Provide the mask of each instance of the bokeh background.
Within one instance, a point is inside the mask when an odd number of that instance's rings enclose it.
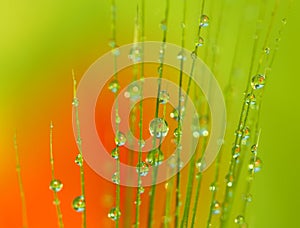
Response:
[[[80,227],[81,216],[72,210],[71,205],[72,199],[80,194],[79,169],[73,162],[77,152],[72,129],[72,81],[71,70],[74,69],[78,80],[94,61],[109,50],[108,42],[110,38],[110,1],[65,1],[49,0],[41,1],[30,0],[26,1],[0,1],[0,25],[1,30],[0,45],[0,127],[1,131],[0,144],[0,168],[1,188],[0,227],[21,227],[21,204],[15,168],[15,154],[13,148],[13,134],[17,132],[23,180],[27,203],[29,227],[56,227],[57,223],[52,193],[48,187],[51,177],[49,158],[49,123],[51,119],[54,123],[54,149],[56,176],[63,180],[64,188],[60,195],[65,227]],[[252,191],[254,198],[249,208],[249,225],[256,228],[273,227],[297,227],[299,206],[299,151],[297,143],[299,139],[299,119],[300,113],[298,88],[299,80],[297,76],[298,69],[299,39],[298,35],[300,2],[295,0],[288,15],[288,22],[282,36],[280,47],[265,90],[261,115],[262,132],[260,146],[260,155],[264,162],[263,171],[256,177]],[[114,203],[114,186],[97,175],[86,165],[86,183],[88,207],[88,227],[112,227],[113,223],[107,217],[107,213]],[[240,10],[244,6],[239,1],[225,0],[223,33],[228,35],[220,38],[221,49],[220,68],[227,76],[230,69],[237,30]],[[136,8],[136,1],[127,2],[118,0],[117,40],[119,45],[130,43],[133,38],[133,25]],[[163,17],[164,4],[160,1],[146,2],[146,40],[161,40],[160,22]],[[181,1],[177,0],[171,4],[171,23],[168,42],[180,44]],[[199,11],[199,4],[188,2],[187,27],[187,48],[191,49]],[[241,44],[241,58],[249,59],[249,42]],[[282,1],[276,23],[280,23],[281,17],[286,10],[286,2]],[[242,95],[245,84],[238,80],[236,84],[238,95]],[[219,80],[222,87],[226,85],[227,78],[222,76]],[[266,12],[273,8],[273,1],[269,1]],[[220,9],[217,2],[214,7],[216,15]],[[251,9],[249,9],[249,21],[251,21]],[[254,5],[257,1],[248,1]],[[212,26],[217,23],[212,19]],[[252,30],[246,28],[250,35]]]

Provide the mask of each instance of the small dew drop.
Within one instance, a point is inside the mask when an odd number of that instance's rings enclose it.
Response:
[[[133,61],[133,63],[135,63],[140,62],[142,58],[141,51],[140,47],[136,46],[132,47],[128,56],[131,61]]]
[[[244,216],[240,215],[239,215],[235,218],[234,222],[237,224],[242,225],[245,223],[245,219]]]
[[[116,44],[115,40],[113,39],[111,39],[111,41],[110,39],[108,43],[109,47],[114,48],[115,48]]]
[[[256,98],[254,94],[249,93],[248,95],[247,93],[246,100],[245,101],[247,105],[255,105],[256,103]]]
[[[160,118],[155,118],[150,122],[149,127],[149,131],[151,135],[156,137],[157,138],[161,138],[165,137],[168,133],[169,129],[167,122],[164,119]]]
[[[249,192],[248,195],[247,193],[244,197],[244,200],[249,203],[252,202],[253,197],[252,196]]]
[[[261,74],[256,74],[258,75],[253,76],[251,81],[251,85],[254,90],[260,89],[264,87],[266,78],[265,77],[265,76]]]
[[[253,144],[255,145],[252,145],[251,149],[251,153],[255,155],[257,154],[257,144]]]
[[[241,152],[240,147],[239,145],[234,145],[232,149],[232,155],[234,159],[238,159],[240,155],[240,150]]]
[[[267,46],[264,50],[265,54],[268,55],[270,54],[271,49],[268,47]]]
[[[200,47],[204,45],[204,39],[201,37],[199,37],[195,42],[195,46]]]
[[[201,27],[205,27],[209,26],[209,17],[206,15],[202,15],[200,21],[200,25]]]
[[[169,159],[168,162],[168,163],[170,167],[170,168],[174,169],[172,168],[178,168],[177,166],[178,162],[177,156],[176,154],[172,154]],[[181,160],[179,163],[179,168],[181,168],[183,167],[183,163]]]
[[[175,138],[178,138],[182,136],[182,132],[181,129],[177,128],[175,129],[173,135],[174,133]]]
[[[209,186],[209,190],[212,192],[215,192],[217,189],[217,187],[215,183],[213,183]]]
[[[85,201],[84,196],[79,196],[77,197],[73,200],[72,205],[73,209],[77,212],[83,212],[85,210],[86,206],[86,205]]]
[[[141,139],[139,139],[138,142],[138,146],[142,148],[145,146],[145,140]]]
[[[142,186],[138,188],[138,192],[139,194],[143,194],[145,190]]]
[[[114,148],[111,152],[111,156],[115,159],[119,159],[119,148],[118,147]]]
[[[228,187],[232,187],[233,185],[234,179],[233,175],[229,174],[227,176],[226,174],[225,180]]]
[[[149,167],[147,163],[145,162],[141,162],[137,164],[136,168],[137,174],[138,172],[141,176],[145,176],[147,175],[149,171]]]
[[[61,191],[61,190],[63,187],[63,185],[61,181],[57,179],[54,179],[50,182],[49,189],[55,192],[57,192]]]
[[[115,45],[115,46],[112,51],[112,54],[117,57],[118,56],[120,55],[120,51],[119,46]]]
[[[157,149],[152,150],[147,154],[146,161],[150,166],[157,166],[161,164],[164,159],[164,155],[162,151],[160,149],[156,148]]]
[[[108,88],[111,92],[116,93],[119,91],[120,87],[118,80],[112,80],[109,85]]]
[[[120,178],[118,173],[116,172],[115,172],[112,177],[112,182],[116,184],[120,184]]]
[[[180,51],[177,56],[177,59],[180,60],[185,61],[186,60],[186,56],[184,51]]]
[[[287,24],[287,20],[288,19],[284,18],[283,17],[282,22],[285,26]]]
[[[162,90],[161,92],[160,90],[159,98],[159,102],[160,104],[164,104],[168,103],[170,97],[168,92],[166,90]]]
[[[126,137],[122,132],[118,132],[115,138],[115,144],[118,146],[123,146],[126,142]]]
[[[206,164],[205,159],[204,161],[201,157],[196,163],[196,168],[197,168],[199,172],[201,172],[206,168]]]
[[[249,127],[245,127],[243,131],[243,140],[246,140],[250,138],[250,131]]]
[[[160,24],[160,27],[162,31],[167,31],[167,24],[165,20],[162,20]]]
[[[121,213],[119,209],[117,208],[113,208],[109,211],[108,216],[108,218],[112,219],[114,221],[120,220],[119,219],[121,215]]]
[[[125,97],[130,99],[132,101],[136,101],[140,99],[142,95],[142,83],[140,81],[136,81],[136,82],[131,83],[127,88],[125,93],[124,94]]]
[[[213,203],[212,212],[213,215],[217,215],[221,213],[221,206],[219,202],[218,201],[214,201]]]
[[[79,105],[79,99],[75,97],[75,99],[74,97],[72,103],[73,107],[78,107]]]
[[[76,156],[75,160],[75,164],[76,164],[81,167],[83,164],[83,159],[81,154],[80,153]]]
[[[262,162],[260,158],[256,157],[252,157],[251,159],[248,167],[250,172],[252,172],[256,173],[260,171],[261,171],[262,167]]]

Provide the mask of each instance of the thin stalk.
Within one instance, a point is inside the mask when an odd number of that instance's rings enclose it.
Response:
[[[79,101],[77,97],[77,83],[75,77],[74,71],[72,71],[73,77],[73,105],[75,113],[76,129],[76,140],[78,148],[79,153],[81,157],[82,158],[83,158],[82,147],[82,143],[80,129],[79,113],[78,109]],[[81,192],[81,196],[83,196],[84,200],[86,200],[85,195],[85,181],[84,168],[84,164],[80,165],[80,180]],[[86,208],[85,208],[82,213],[82,227],[85,228],[86,228]]]
[[[183,71],[184,59],[185,57],[183,51],[184,53],[185,41],[185,34],[186,14],[186,8],[187,4],[186,0],[184,0],[183,5],[183,12],[182,10],[183,16],[182,21],[182,25],[181,30],[182,28],[181,41],[181,53],[182,55],[180,61],[179,85],[178,109],[178,129],[180,132],[182,127],[181,108],[182,85],[183,77]],[[178,148],[176,151],[177,164],[176,185],[176,190],[175,211],[175,228],[179,227],[180,206],[180,200],[181,192],[180,181],[181,177],[180,170],[180,151]],[[178,142],[177,146],[181,146],[181,134],[179,134],[178,137]]]
[[[50,127],[50,135],[49,139],[50,145],[50,157],[51,171],[52,181],[55,180],[54,162],[53,149],[53,124],[51,120]],[[62,214],[60,206],[60,202],[57,191],[53,191],[54,196],[54,200],[56,208],[56,211],[58,219],[58,224],[60,228],[63,228],[64,226],[63,220],[62,218]]]
[[[167,37],[167,30],[169,14],[169,0],[166,0],[166,2],[165,13],[163,23],[165,24],[161,25],[166,27],[163,31],[163,36],[161,49],[162,53],[161,53],[159,61],[160,61],[158,73],[158,85],[156,103],[155,114],[155,118],[158,118],[159,108],[159,100],[161,89],[161,81],[163,74],[163,67],[164,63],[165,49]],[[148,217],[148,227],[152,227],[153,226],[153,222],[154,204],[155,203],[156,181],[158,173],[158,166],[153,166],[152,187],[151,185],[150,196],[149,210]],[[153,142],[153,148],[157,147],[156,146],[156,141],[154,137]],[[160,142],[159,146],[159,150],[160,150],[161,144]],[[155,131],[156,133],[156,128]]]
[[[16,168],[18,179],[18,183],[20,191],[21,200],[22,210],[22,227],[24,228],[28,228],[27,214],[26,203],[25,195],[22,178],[21,171],[20,161],[18,148],[17,141],[17,137],[15,132],[14,139],[14,147],[16,155]]]

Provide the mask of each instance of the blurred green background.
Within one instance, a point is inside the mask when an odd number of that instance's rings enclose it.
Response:
[[[57,132],[58,149],[63,151],[74,149],[74,145],[69,147],[64,143],[72,140],[71,123],[71,109],[69,105],[72,98],[71,69],[74,68],[79,78],[96,59],[109,50],[108,43],[110,36],[110,1],[63,1],[51,0],[39,1],[30,0],[26,1],[0,1],[0,102],[1,106],[0,119],[1,136],[0,141],[0,176],[2,184],[1,194],[4,198],[0,216],[0,227],[20,227],[20,220],[7,221],[20,215],[20,202],[14,167],[14,152],[12,146],[12,138],[16,128],[19,135],[19,144],[23,145],[21,154],[24,172],[24,182],[30,187],[26,187],[29,204],[28,211],[33,210],[34,214],[29,212],[29,221],[36,227],[47,219],[45,213],[37,212],[42,207],[37,200],[44,195],[39,183],[48,183],[48,177],[44,180],[43,175],[48,175],[47,156],[48,122],[52,119],[59,126]],[[297,219],[300,201],[298,195],[300,185],[298,181],[300,155],[297,143],[299,139],[299,121],[300,113],[299,100],[298,57],[300,52],[299,41],[300,2],[295,0],[287,17],[288,22],[282,34],[282,40],[265,90],[261,115],[261,129],[260,156],[264,163],[263,171],[256,176],[252,191],[254,198],[253,203],[249,205],[249,225],[256,228],[275,227],[297,227],[299,223]],[[227,0],[224,7],[225,21],[221,29],[224,35],[219,40],[221,47],[218,71],[224,71],[226,76],[230,70],[240,13],[243,8],[241,1]],[[132,42],[134,17],[136,8],[135,1],[124,2],[120,0],[116,2],[118,6],[117,36],[119,45]],[[164,4],[160,1],[156,0],[146,3],[146,40],[160,40],[162,35],[158,25],[163,17]],[[169,33],[168,42],[180,44],[181,0],[171,1]],[[199,11],[199,2],[188,3],[187,26],[187,48],[191,49]],[[241,40],[240,58],[249,59],[249,36],[245,43]],[[286,11],[287,1],[281,1],[275,23],[279,24]],[[215,1],[215,5],[206,14],[214,13],[216,15],[221,12],[219,6],[221,1]],[[241,96],[245,85],[242,80],[237,82],[237,91]],[[251,15],[252,9],[249,9],[249,23],[255,24],[255,15]],[[266,11],[270,14],[274,1],[268,1]],[[220,84],[224,88],[228,78],[220,77]],[[217,30],[217,21],[212,18],[213,32]],[[58,155],[58,159],[69,159],[68,155]],[[39,224],[34,221],[39,214],[42,218]],[[250,34],[254,31],[250,28],[244,28]],[[254,6],[258,1],[248,1]],[[51,194],[47,191],[47,196],[51,201]],[[45,211],[52,210],[52,204]],[[38,170],[44,170],[38,174]]]

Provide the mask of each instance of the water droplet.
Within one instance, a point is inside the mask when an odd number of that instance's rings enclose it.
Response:
[[[139,194],[143,194],[145,190],[142,186],[138,188],[138,192]]]
[[[147,154],[146,161],[149,165],[154,166],[160,165],[164,158],[164,154],[163,153],[160,149],[156,148],[157,149],[152,150]]]
[[[195,46],[200,47],[204,45],[204,39],[201,37],[199,37],[195,42]]]
[[[74,97],[72,103],[73,107],[78,107],[79,105],[79,99],[75,97],[75,99]]]
[[[111,156],[115,159],[119,159],[119,148],[118,147],[114,148],[111,152]]]
[[[232,187],[233,185],[234,179],[233,175],[229,174],[227,176],[226,174],[225,180],[228,187]]]
[[[63,185],[61,181],[57,179],[54,179],[50,182],[49,189],[55,192],[57,192],[61,191],[61,190],[63,187]]]
[[[232,155],[234,159],[238,159],[240,155],[240,146],[238,145],[234,145],[232,149],[232,154],[234,155]]]
[[[221,206],[219,202],[218,201],[214,201],[213,204],[212,210],[212,214],[217,215],[221,213]]]
[[[209,187],[209,189],[211,192],[215,192],[217,189],[216,183],[212,183]]]
[[[118,45],[115,45],[114,49],[112,50],[112,54],[117,57],[118,56],[120,55],[120,50]]]
[[[182,132],[181,129],[177,128],[175,129],[173,135],[174,133],[175,138],[178,138],[182,136]]]
[[[138,142],[139,147],[143,148],[145,145],[145,141],[143,139],[139,139]]]
[[[75,161],[75,162],[78,166],[82,166],[83,164],[83,159],[81,154],[80,153],[76,156]]]
[[[173,168],[177,168],[178,158],[177,160],[177,156],[175,153],[171,155],[168,161],[169,166],[173,169]],[[179,163],[179,168],[182,168],[183,167],[183,163],[181,160]]]
[[[115,144],[118,146],[123,146],[126,142],[126,137],[122,132],[118,132],[115,138]]]
[[[157,138],[162,138],[166,136],[168,134],[169,128],[167,123],[164,119],[160,118],[155,118],[150,122],[149,126],[149,130],[151,135],[156,137]]]
[[[115,121],[118,125],[121,121],[121,119],[119,115],[116,115]]]
[[[265,54],[268,55],[270,54],[270,50],[272,50],[268,47],[267,46],[264,50]]]
[[[85,210],[86,206],[86,205],[85,201],[84,196],[79,196],[77,197],[73,200],[72,205],[73,209],[77,212],[83,212]]]
[[[116,184],[120,184],[120,177],[118,173],[116,172],[115,172],[112,177],[112,182]]]
[[[251,151],[255,156],[257,153],[257,144],[253,144],[255,145],[252,145],[251,150]]]
[[[119,209],[117,208],[113,208],[109,211],[108,215],[108,219],[109,218],[115,221],[119,220],[119,219],[121,215],[121,213]]]
[[[162,31],[166,31],[167,29],[167,24],[165,20],[162,20],[160,24],[160,27]]]
[[[248,193],[244,196],[244,200],[249,203],[252,202],[253,197],[252,196],[250,193]]]
[[[246,140],[250,138],[250,131],[249,127],[245,127],[243,131],[244,132],[243,135],[243,140]]]
[[[206,163],[204,159],[200,158],[196,163],[196,167],[200,173],[201,172],[206,168]]]
[[[142,95],[142,85],[141,81],[137,81],[132,83],[127,87],[126,93],[125,91],[124,95],[125,97],[130,99],[132,101],[136,101],[140,99]]]
[[[256,173],[260,171],[262,167],[262,162],[260,158],[256,157],[252,157],[250,161],[250,163],[248,167],[250,172],[252,172]]]
[[[247,105],[251,104],[249,105],[255,105],[256,103],[256,98],[254,94],[249,93],[249,95],[248,93],[245,101]]]
[[[134,204],[140,206],[142,202],[141,201],[140,199],[137,203],[137,201],[134,201]]]
[[[265,80],[266,80],[265,76],[261,74],[256,74],[258,75],[253,76],[251,81],[251,85],[254,90],[255,88],[255,90],[263,88],[265,84]]]
[[[191,54],[191,58],[194,60],[197,59],[197,54],[194,50]]]
[[[142,58],[141,51],[140,47],[136,46],[135,46],[131,48],[130,52],[128,58],[129,56],[129,59],[135,63],[140,62]]]
[[[288,19],[284,18],[283,17],[282,22],[284,25],[287,24],[287,20]]]
[[[206,15],[202,15],[200,21],[200,26],[203,27],[207,27],[209,24],[209,17]]]
[[[118,80],[115,80],[115,79],[111,81],[108,87],[109,90],[114,93],[117,93],[120,88],[120,86]]]
[[[170,117],[173,119],[177,120],[178,122],[179,118],[179,108],[177,107],[178,108],[174,108],[170,114]],[[181,106],[181,113],[180,114],[182,118],[182,114],[184,111],[185,110],[183,106]]]
[[[186,60],[186,56],[184,51],[180,51],[177,56],[177,59],[180,60],[185,61]]]
[[[241,225],[245,223],[245,219],[244,216],[240,215],[239,215],[235,218],[234,222],[237,224]]]
[[[115,48],[116,44],[115,40],[113,39],[109,40],[109,41],[108,45],[112,48]]]
[[[147,175],[149,171],[149,167],[147,163],[145,162],[141,162],[137,164],[136,168],[137,174],[138,172],[141,176],[145,176]]]
[[[159,98],[159,102],[160,104],[164,104],[168,103],[170,96],[169,98],[169,94],[166,90],[162,90],[161,92],[160,90]]]

